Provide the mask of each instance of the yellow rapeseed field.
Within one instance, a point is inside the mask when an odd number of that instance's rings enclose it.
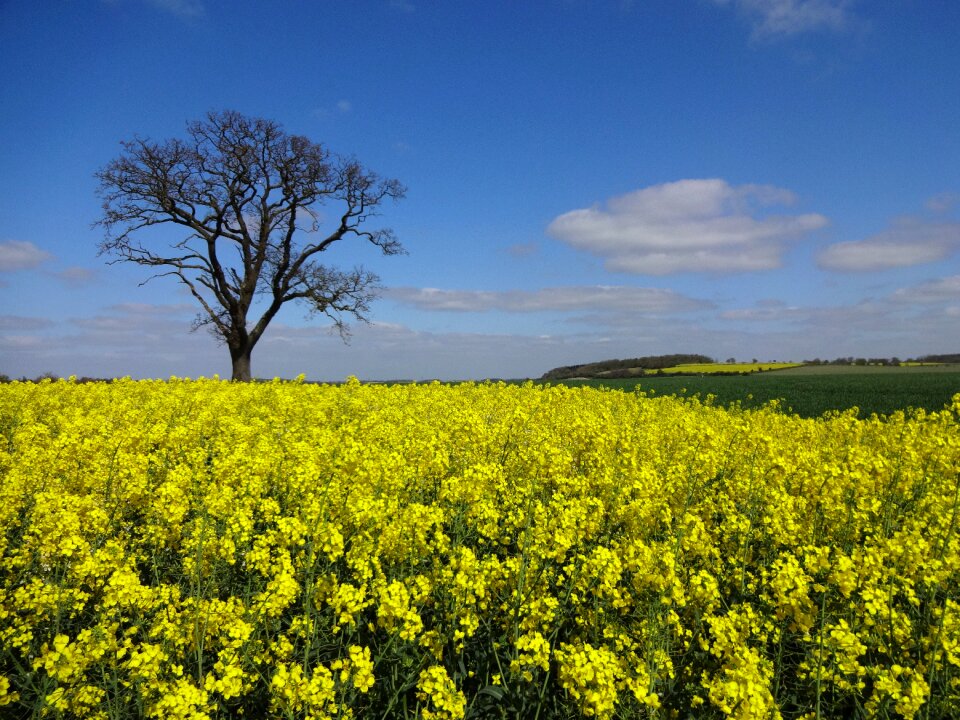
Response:
[[[943,412],[858,421],[850,412],[807,421],[768,407],[759,411],[715,408],[706,402],[591,389],[490,384],[378,386],[170,380],[81,384],[67,381],[0,385],[0,716],[12,718],[502,718],[960,718],[960,395]]]

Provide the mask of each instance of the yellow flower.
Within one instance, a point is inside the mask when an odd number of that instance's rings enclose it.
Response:
[[[19,692],[10,692],[10,681],[8,677],[0,675],[0,706],[8,705],[18,701],[20,697]]]
[[[420,672],[417,687],[417,697],[427,705],[422,711],[422,715],[425,720],[458,720],[464,717],[466,704],[463,694],[459,691],[442,666],[433,665]]]
[[[567,644],[563,642],[555,653],[559,664],[559,677],[561,685],[580,705],[585,715],[601,718],[610,718],[614,712],[618,693],[618,685],[624,674],[623,669],[616,655],[605,647],[597,648],[588,643]]]

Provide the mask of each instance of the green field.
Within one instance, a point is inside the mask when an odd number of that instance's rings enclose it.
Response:
[[[723,405],[740,402],[743,407],[758,407],[780,399],[785,410],[804,417],[817,417],[828,411],[857,408],[859,416],[886,415],[899,410],[919,408],[929,411],[941,410],[960,389],[960,365],[897,367],[867,366],[822,366],[799,367],[769,372],[730,376],[706,375],[675,377],[647,377],[636,379],[580,380],[562,381],[565,385],[615,388],[631,391],[637,388],[654,395],[715,396],[714,404]]]
[[[780,370],[802,366],[802,363],[782,363],[773,362],[769,363],[718,363],[684,364],[663,368],[662,373],[667,374],[716,374],[747,373]]]

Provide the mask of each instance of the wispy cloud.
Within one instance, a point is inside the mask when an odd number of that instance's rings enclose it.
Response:
[[[93,336],[106,347],[129,345],[133,347],[152,346],[159,334],[172,334],[182,330],[185,334],[184,341],[189,333],[191,314],[195,314],[195,307],[186,304],[156,305],[140,303],[125,303],[107,307],[105,313],[91,316],[70,319],[69,324],[73,327]]]
[[[399,325],[374,322],[358,327],[350,346],[343,345],[323,327],[297,328],[279,326],[264,338],[259,367],[266,369],[295,363],[327,378],[343,378],[349,373],[370,379],[427,378],[462,379],[537,377],[553,367],[606,358],[654,354],[662,347],[679,348],[696,352],[713,339],[698,334],[691,340],[689,326],[651,321],[647,327],[630,328],[630,333],[591,330],[565,335],[462,332],[426,332]],[[290,377],[297,374],[292,368],[280,374]],[[362,357],[363,367],[358,366],[357,355]]]
[[[56,277],[67,286],[72,287],[84,287],[94,282],[97,277],[97,271],[92,269],[78,266],[73,266],[55,273]]]
[[[0,315],[0,331],[29,331],[41,329],[51,326],[53,322],[47,318],[18,316],[12,315]]]
[[[188,20],[197,19],[204,16],[206,11],[202,0],[147,0],[148,3],[158,9],[176,16],[182,19]]]
[[[27,241],[9,240],[0,243],[0,271],[8,272],[33,268],[54,257],[49,253],[42,250],[32,243]]]
[[[946,213],[957,207],[960,207],[960,193],[947,191],[939,194],[932,197],[925,202],[925,207],[932,212],[937,213]]]
[[[185,303],[169,304],[156,304],[129,302],[112,305],[107,308],[111,312],[134,318],[147,316],[156,317],[174,317],[195,312],[197,308],[193,305]]]
[[[796,306],[772,299],[758,301],[751,307],[726,309],[717,315],[723,320],[740,321],[755,323],[807,323],[838,324],[849,329],[852,325],[865,322],[876,324],[876,329],[894,326],[897,318],[922,316],[928,318],[932,317],[930,305],[960,305],[960,275],[952,275],[901,288],[877,298],[863,300],[854,304],[833,306]]]
[[[899,289],[893,293],[892,299],[898,302],[923,304],[948,303],[960,303],[960,275],[954,275]]]
[[[513,257],[519,258],[524,257],[529,257],[537,254],[539,250],[538,244],[534,242],[528,243],[519,243],[509,246],[506,250],[507,253]]]
[[[314,116],[320,119],[327,119],[336,115],[346,115],[353,111],[353,106],[351,101],[347,99],[340,99],[334,104],[332,108],[328,107],[320,107],[314,110]]]
[[[547,288],[533,291],[514,290],[508,291],[452,290],[401,287],[389,289],[384,295],[390,299],[422,310],[454,312],[478,312],[497,311],[522,313],[539,312],[578,312],[591,311],[630,312],[644,314],[669,314],[700,310],[712,307],[709,302],[688,297],[667,289],[614,286],[572,286]]]
[[[817,261],[820,267],[831,271],[854,272],[873,271],[924,264],[943,260],[960,249],[960,222],[931,222],[915,217],[905,217],[895,221],[889,229],[862,240],[841,242],[828,247],[819,254]]]
[[[768,270],[781,266],[786,241],[827,226],[828,219],[818,214],[786,215],[766,214],[764,207],[792,205],[797,200],[791,191],[765,185],[732,186],[722,179],[690,179],[643,188],[609,200],[604,205],[570,211],[554,219],[547,228],[548,234],[574,247],[605,258],[608,270],[640,274],[661,275],[683,272],[703,272],[720,273]]]
[[[138,377],[167,377],[171,375],[195,375],[229,371],[229,357],[207,333],[190,333],[193,307],[185,304],[159,305],[132,303],[113,306],[96,315],[66,318],[55,323],[35,318],[11,317],[0,323],[9,333],[0,333],[0,358],[3,362],[3,371],[11,375],[35,376],[38,371],[50,370],[62,376],[74,374],[79,376],[108,377],[130,375]]]
[[[754,337],[753,342],[764,348],[777,347],[784,357],[800,359],[818,356],[831,358],[849,356],[912,357],[930,353],[952,352],[949,345],[955,335],[956,323],[960,313],[960,274],[905,287],[878,297],[847,304],[832,304],[796,306],[773,300],[760,301],[749,307],[726,309],[717,316],[733,332],[739,331]]]
[[[852,11],[853,0],[712,0],[715,4],[734,7],[749,19],[752,25],[754,40],[771,40],[811,32],[834,32],[846,30],[857,21]]]
[[[720,313],[720,317],[725,320],[762,321],[777,322],[804,312],[800,307],[790,306],[780,300],[766,299],[757,302],[753,307],[728,309]]]
[[[662,317],[634,312],[595,312],[596,322],[577,322],[575,332],[558,334],[539,333],[429,332],[393,323],[358,324],[349,346],[325,325],[291,326],[275,320],[254,353],[254,373],[259,377],[293,377],[302,372],[312,379],[341,380],[352,374],[367,379],[478,379],[488,377],[536,377],[553,367],[610,358],[680,352],[701,352],[712,356],[792,360],[815,357],[916,355],[951,351],[941,344],[953,337],[958,315],[956,308],[893,302],[885,299],[846,306],[797,308],[770,299],[753,307],[755,324],[735,315],[721,319],[709,312],[664,323]],[[32,328],[30,319],[9,320],[10,333],[0,332],[0,370],[12,376],[31,376],[48,369],[60,375],[159,377],[229,374],[229,356],[207,333],[189,333],[188,306],[134,305],[118,305],[96,316],[57,322],[53,328]]]

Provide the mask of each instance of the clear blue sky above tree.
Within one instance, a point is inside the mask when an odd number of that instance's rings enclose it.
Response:
[[[306,375],[312,379],[534,376],[553,366],[606,358],[684,352],[766,360],[956,352],[960,308],[960,4],[903,0],[880,3],[833,0],[557,0],[553,2],[232,2],[216,0],[117,0],[35,3],[0,3],[0,134],[0,373],[156,376],[227,373],[230,359],[208,334],[188,332],[197,308],[175,282],[157,279],[140,288],[142,268],[108,265],[96,253],[99,209],[93,173],[118,154],[122,138],[183,136],[186,122],[225,107],[272,119],[409,186],[408,196],[380,219],[396,231],[410,255],[385,259],[368,248],[343,246],[332,258],[348,266],[361,262],[380,275],[386,288],[368,326],[355,326],[351,345],[294,307],[280,314],[253,355],[255,375]]]

